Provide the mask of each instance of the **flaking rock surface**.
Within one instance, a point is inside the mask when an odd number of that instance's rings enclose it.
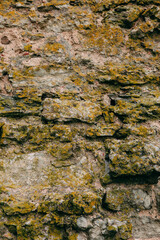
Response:
[[[160,75],[160,0],[154,0],[39,0],[0,0],[0,7],[0,240],[138,240],[160,240],[160,235]]]

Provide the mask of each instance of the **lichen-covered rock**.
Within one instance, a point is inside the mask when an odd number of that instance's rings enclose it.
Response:
[[[137,211],[139,211],[143,209],[150,209],[151,207],[151,199],[150,195],[143,190],[141,189],[129,188],[109,187],[106,189],[106,193],[104,201],[104,207],[112,211],[124,211],[122,210],[134,211],[134,209]]]
[[[107,228],[109,237],[114,239],[114,238],[121,239],[129,239],[131,236],[132,231],[132,227],[130,223],[126,221],[121,221],[118,219],[110,219],[109,217],[108,222],[108,226]]]
[[[41,107],[39,102],[38,101],[33,103],[34,102],[30,99],[31,100],[27,102],[27,100],[25,99],[26,101],[20,101],[16,100],[12,97],[8,96],[1,96],[0,101],[0,116],[17,117],[21,117],[25,115],[38,115]]]
[[[126,240],[130,238],[132,229],[130,223],[127,223],[127,221],[123,221],[119,219],[113,219],[107,218],[105,219],[95,219],[95,221],[93,223],[93,227],[89,232],[89,237],[92,239],[96,240],[100,239],[103,240],[107,238],[108,239],[118,239],[116,240],[122,239]]]
[[[83,214],[90,214],[97,209],[97,208],[100,203],[100,199],[95,194],[90,191],[91,192],[84,193],[86,192],[72,192],[68,194],[60,194],[52,198],[48,201],[45,202],[45,201],[41,203],[38,209],[39,212],[43,212],[43,213],[51,211],[55,211],[59,213],[67,214],[71,215],[70,214],[80,215]]]
[[[113,136],[118,129],[120,129],[120,124],[105,124],[101,123],[103,124],[97,124],[96,126],[92,127],[88,127],[85,134],[88,137],[94,138],[97,137],[109,137]]]
[[[111,63],[107,65],[105,69],[100,70],[100,72],[97,77],[98,80],[103,83],[108,83],[112,84],[117,82],[122,85],[141,85],[148,82],[153,81],[154,81],[157,83],[159,83],[159,75],[155,72],[157,71],[149,71],[149,73],[145,67],[146,66],[138,66],[135,64],[131,64],[129,65],[121,63],[122,64],[114,65],[111,61]]]
[[[73,156],[73,145],[71,143],[61,144],[58,143],[58,146],[57,144],[53,144],[49,151],[49,152],[52,156],[53,157],[52,164],[57,167],[64,166],[66,165],[67,166],[71,164],[71,161],[70,161]],[[68,158],[68,162],[67,160]]]
[[[78,101],[68,100],[52,99],[46,98],[44,101],[43,106],[43,110],[42,115],[46,120],[59,121],[68,121],[79,120],[83,122],[93,123],[98,117],[102,115],[102,113],[101,109],[99,105],[88,101]]]
[[[160,239],[159,203],[160,147],[159,139],[160,133],[160,86],[160,63],[159,59],[160,47],[159,35],[160,29],[160,5],[159,0],[59,0],[20,0],[0,0],[0,7],[0,240],[34,240],[104,240],[155,239]]]
[[[127,28],[131,28],[136,20],[140,17],[138,16],[143,12],[143,8],[139,6],[133,5],[127,5],[125,6],[119,6],[114,9],[114,12],[112,9],[108,12],[106,13],[106,17],[105,19],[109,20],[112,24],[115,23],[119,24],[122,27]]]
[[[57,125],[53,126],[50,130],[51,134],[50,132],[51,136],[55,136],[56,139],[60,139],[61,142],[71,142],[73,138],[76,134],[76,129],[72,129],[68,126],[64,125]]]
[[[132,175],[130,176],[138,175],[142,175],[149,174],[155,171],[159,172],[160,164],[159,159],[160,150],[160,146],[159,141],[151,138],[147,139],[130,138],[132,139],[122,140],[112,140],[110,143],[106,142],[107,151],[109,162],[109,168],[112,175],[112,176],[116,177],[126,175]]]

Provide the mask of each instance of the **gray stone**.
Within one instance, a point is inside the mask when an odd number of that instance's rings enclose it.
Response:
[[[113,226],[118,233],[118,227],[119,227],[124,224],[124,223],[114,219],[108,219],[108,226]]]
[[[93,228],[89,231],[89,235],[90,239],[95,240],[104,240],[104,236],[103,238],[101,230],[99,227],[95,227]]]
[[[107,221],[106,219],[102,220],[104,219],[96,219],[93,224],[93,228],[89,230],[90,239],[95,240],[104,240],[104,236],[102,235],[106,235],[107,231]]]
[[[141,207],[141,206],[146,209],[150,209],[151,207],[151,199],[149,195],[147,193],[140,189],[135,189],[137,190],[133,190],[133,199],[134,203],[138,206],[136,207]]]
[[[160,211],[160,186],[159,186],[155,189],[156,201],[157,206],[159,213]]]
[[[3,185],[16,184],[22,187],[33,186],[40,184],[45,184],[48,180],[48,172],[51,167],[51,164],[52,158],[49,154],[44,151],[40,151],[40,152],[18,155],[12,159],[0,159],[0,161],[4,163],[3,164],[4,171],[1,171],[1,177],[0,182],[3,182]]]
[[[110,143],[106,145],[109,151],[109,157],[110,163],[109,165],[111,173],[113,176],[117,177],[121,175],[133,175],[131,176],[138,175],[142,175],[150,173],[156,168],[157,171],[159,171],[160,161],[159,163],[160,151],[159,152],[160,145],[160,141],[155,138],[148,138],[150,137],[143,139],[143,140],[136,137],[130,137],[130,139],[124,140],[117,140],[117,139],[110,141]],[[149,143],[152,141],[152,144]]]
[[[87,235],[84,233],[79,233],[77,237],[77,240],[87,240]]]
[[[143,239],[159,239],[160,235],[160,224],[159,220],[155,220],[150,217],[142,216],[144,217],[137,217],[133,219],[132,218],[133,232],[133,238],[136,239],[142,238]]]
[[[83,217],[78,218],[77,220],[77,224],[78,228],[82,229],[83,230],[87,229],[92,227],[92,225],[88,219],[82,216]]]

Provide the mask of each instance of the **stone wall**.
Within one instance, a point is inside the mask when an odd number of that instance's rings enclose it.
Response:
[[[160,24],[160,0],[20,0],[0,0],[0,7],[0,240],[124,240],[131,239],[138,240],[143,239],[160,240],[160,184],[158,180],[160,173]]]

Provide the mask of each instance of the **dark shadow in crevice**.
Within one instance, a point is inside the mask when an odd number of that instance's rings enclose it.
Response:
[[[87,122],[87,121],[74,118],[70,119],[65,118],[64,120],[59,120],[58,118],[53,120],[49,120],[47,119],[43,116],[41,116],[41,120],[43,124],[60,124],[60,123],[64,125],[71,125],[76,123],[85,124],[89,126],[93,125],[95,123],[93,122]],[[98,119],[94,121],[98,121],[98,120],[101,116],[98,118],[96,118]]]
[[[46,99],[47,98],[59,98],[59,96],[58,95],[54,93],[44,92],[41,97],[41,99],[42,101]]]
[[[149,174],[137,175],[139,174],[132,176],[128,175],[124,175],[117,177],[112,176],[112,172],[111,175],[112,183],[122,183],[128,185],[132,185],[137,184],[141,185],[142,184],[156,184],[158,183],[158,179],[160,175],[160,173],[156,171],[153,171]]]
[[[4,125],[0,126],[0,140],[2,138],[3,132],[3,126]]]
[[[17,226],[15,225],[9,225],[5,224],[5,225],[9,232],[15,235],[16,237],[17,235]]]
[[[20,119],[27,116],[39,116],[39,113],[31,113],[17,112],[7,112],[9,113],[5,112],[7,113],[0,113],[0,117],[6,117],[11,118]]]

